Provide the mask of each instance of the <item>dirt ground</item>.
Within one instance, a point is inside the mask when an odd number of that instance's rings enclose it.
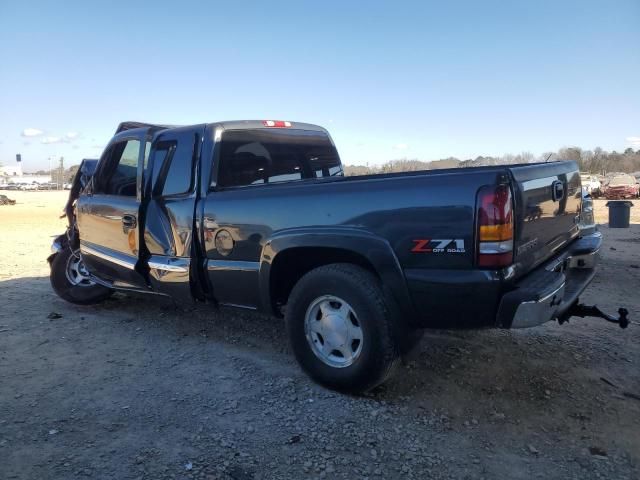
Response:
[[[19,202],[0,209],[0,479],[216,479],[381,478],[640,479],[640,201],[636,201],[631,229],[608,229],[604,201],[596,201],[597,217],[605,237],[600,273],[583,298],[612,312],[624,304],[635,322],[625,331],[602,321],[574,319],[569,325],[550,324],[521,331],[428,332],[415,355],[390,382],[363,398],[343,396],[314,385],[300,370],[288,350],[282,321],[251,313],[200,306],[176,306],[164,300],[118,294],[101,306],[78,307],[58,299],[49,286],[47,259],[51,236],[64,231],[64,221],[56,219],[65,201],[65,192],[2,192]]]

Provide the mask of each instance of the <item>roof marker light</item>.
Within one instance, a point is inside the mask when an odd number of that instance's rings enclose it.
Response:
[[[266,127],[283,128],[287,128],[292,126],[291,122],[287,121],[283,121],[277,120],[279,121],[269,120],[264,120],[262,124]]]

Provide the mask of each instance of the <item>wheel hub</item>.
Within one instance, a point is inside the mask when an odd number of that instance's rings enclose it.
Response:
[[[349,366],[358,358],[362,350],[363,336],[362,328],[353,308],[345,301],[337,296],[326,295],[317,298],[310,304],[305,317],[305,334],[308,342],[314,354],[324,363],[335,368],[341,368]]]
[[[65,272],[67,279],[72,285],[84,287],[87,286],[91,286],[95,284],[91,279],[89,274],[83,262],[79,251],[76,251],[68,258]]]
[[[339,315],[335,314],[328,314],[320,319],[320,329],[325,342],[332,346],[337,347],[345,345],[348,335],[348,327],[346,323],[346,319]]]

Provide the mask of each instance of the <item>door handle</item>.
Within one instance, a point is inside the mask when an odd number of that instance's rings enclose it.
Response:
[[[137,224],[137,220],[135,216],[130,214],[126,214],[122,216],[122,221],[123,227],[131,229],[136,228]]]

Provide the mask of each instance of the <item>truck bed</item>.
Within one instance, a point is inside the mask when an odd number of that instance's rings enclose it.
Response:
[[[574,162],[546,163],[421,171],[323,179],[221,189],[209,194],[203,207],[203,225],[211,225],[211,234],[204,233],[205,256],[217,266],[249,261],[254,262],[255,270],[247,269],[246,263],[234,264],[243,269],[236,280],[247,288],[229,290],[229,303],[236,303],[250,291],[258,292],[259,260],[271,240],[300,230],[321,236],[341,231],[350,236],[366,235],[381,239],[388,243],[407,279],[417,276],[421,277],[420,288],[450,282],[452,287],[437,298],[420,295],[429,300],[421,308],[437,311],[454,306],[465,296],[471,303],[477,294],[483,295],[482,301],[495,304],[472,319],[479,325],[492,321],[501,292],[512,282],[552,256],[555,251],[576,236],[577,228],[573,218],[578,212],[580,201],[574,192],[579,191],[578,169]],[[476,199],[480,186],[508,182],[513,190],[515,206],[515,264],[508,272],[480,270],[476,265]],[[416,241],[422,239],[448,240],[462,247],[453,252],[415,253]],[[228,230],[236,241],[234,251],[224,257],[217,249],[212,233],[221,229]],[[567,198],[564,207],[552,200],[551,186],[555,181],[568,186],[572,196]],[[477,289],[488,277],[492,286]],[[464,315],[456,315],[461,325],[465,322]],[[256,292],[255,305],[260,302]],[[522,245],[529,246],[517,252]]]

